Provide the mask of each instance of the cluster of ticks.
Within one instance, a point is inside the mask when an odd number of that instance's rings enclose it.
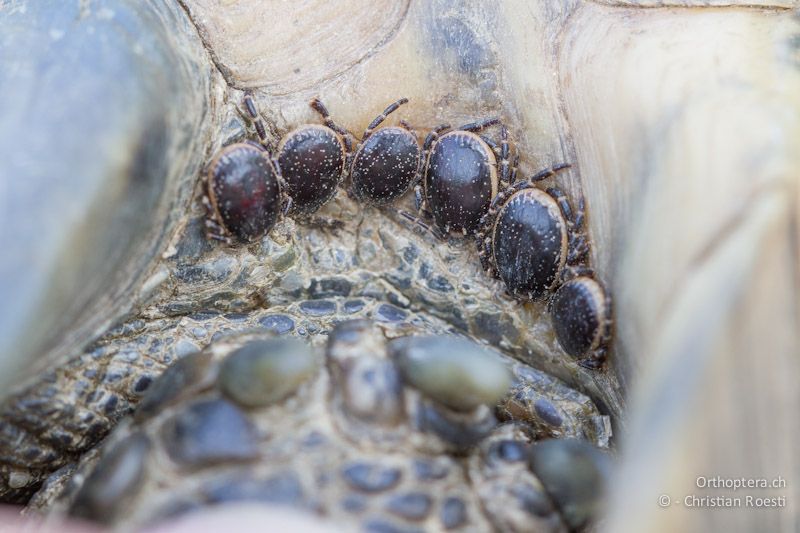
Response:
[[[309,217],[331,199],[344,181],[349,195],[362,203],[375,206],[388,206],[414,188],[417,215],[396,208],[396,212],[444,239],[452,233],[474,238],[483,269],[492,277],[502,280],[511,296],[520,301],[548,300],[555,333],[561,346],[583,366],[594,370],[603,366],[612,329],[611,298],[588,264],[589,245],[583,232],[584,214],[583,199],[574,211],[565,193],[556,187],[544,189],[537,183],[570,166],[563,163],[524,179],[517,179],[518,154],[511,160],[507,128],[495,117],[453,128],[445,124],[428,133],[421,148],[415,131],[403,120],[399,126],[380,127],[387,117],[408,101],[405,97],[391,104],[367,126],[360,139],[335,123],[319,98],[309,102],[325,124],[304,124],[285,134],[276,147],[270,145],[262,119],[250,94],[244,97],[243,109],[259,138],[225,146],[208,165],[204,202],[208,211],[208,236],[228,243],[253,241],[268,233],[282,216]],[[499,143],[479,133],[493,126],[500,126]]]

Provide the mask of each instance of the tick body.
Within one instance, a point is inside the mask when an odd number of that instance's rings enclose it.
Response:
[[[445,233],[452,231],[468,234],[475,230],[481,217],[487,211],[492,198],[498,193],[498,180],[495,156],[490,147],[476,134],[468,131],[454,131],[441,136],[431,149],[427,164],[424,185],[426,200],[436,226]]]
[[[575,215],[563,192],[556,188],[551,188],[546,191],[537,187],[536,182],[551,176],[569,165],[560,165],[539,173],[529,179],[511,184],[493,198],[488,211],[481,220],[477,236],[478,251],[484,269],[503,280],[510,295],[521,300],[541,300],[559,285],[566,265],[576,263],[584,257],[588,249],[585,239],[580,233],[583,217],[582,207]]]
[[[267,152],[246,142],[227,146],[213,159],[208,168],[206,201],[211,213],[210,228],[218,230],[210,236],[227,241],[225,234],[230,235],[243,242],[251,241],[262,236],[270,231],[280,217],[283,200],[279,172]]]
[[[377,129],[389,115],[408,102],[408,98],[401,98],[390,105],[367,126],[355,151],[350,168],[350,194],[358,200],[367,204],[380,205],[388,204],[405,194],[418,179],[421,161],[421,150],[415,133],[406,122],[401,121],[401,127],[393,126]]]
[[[344,174],[347,152],[341,136],[329,127],[320,125],[303,125],[285,135],[278,146],[277,157],[287,187],[287,191],[293,202],[292,211],[299,214],[309,214],[316,211],[334,196]]]
[[[433,221],[433,233],[442,238],[452,231],[460,233],[465,236],[474,234],[482,217],[488,209],[492,198],[497,194],[504,175],[509,172],[507,130],[502,128],[502,148],[497,147],[491,140],[474,133],[500,122],[498,118],[491,118],[465,125],[454,130],[444,124],[429,133],[423,145],[423,155],[424,169],[422,183],[415,188],[418,213]],[[502,176],[498,176],[498,167],[495,150],[502,159]]]
[[[580,359],[579,364],[589,368],[598,368],[604,362],[606,346],[611,336],[612,323],[611,312],[611,301],[603,286],[590,275],[583,274],[566,281],[555,293],[550,303],[551,318],[558,341],[568,354]]]
[[[566,223],[555,200],[542,190],[535,188],[530,188],[513,193],[500,208],[491,231],[493,261],[498,275],[512,295],[526,299],[539,299],[555,286],[559,279],[559,275],[566,262],[568,242],[568,233]]]
[[[363,141],[354,156],[351,173],[351,190],[357,199],[366,203],[381,205],[390,203],[405,194],[416,181],[420,166],[421,152],[416,136],[406,128],[396,127],[387,127],[376,131]]]

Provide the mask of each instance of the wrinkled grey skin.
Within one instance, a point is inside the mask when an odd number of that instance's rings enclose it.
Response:
[[[305,344],[280,342],[268,331],[223,335],[205,351],[185,357],[154,383],[134,416],[121,424],[97,453],[91,453],[75,468],[68,467],[54,474],[30,506],[50,508],[50,517],[70,516],[132,529],[208,505],[247,500],[286,506],[321,515],[340,526],[374,529],[388,526],[466,531],[566,531],[565,520],[577,528],[574,506],[597,504],[603,491],[598,482],[588,491],[569,489],[592,474],[604,480],[607,454],[597,451],[608,443],[607,423],[590,400],[551,377],[476,344],[472,356],[461,361],[450,357],[448,344],[470,351],[470,343],[451,336],[425,337],[416,335],[426,324],[434,330],[446,325],[418,314],[408,314],[403,320],[375,322],[354,317],[333,327],[323,347],[307,357]],[[542,480],[527,467],[531,442],[557,436],[563,439],[546,441],[551,447],[570,455],[569,443],[585,445],[598,458],[573,471],[568,461]],[[255,355],[285,362],[274,366],[294,387],[281,398],[238,394],[242,387],[251,388],[258,370]],[[462,385],[441,404],[437,387],[418,372],[440,373],[446,367]],[[472,372],[509,374],[514,385],[484,388],[462,377]],[[368,304],[350,316],[382,315],[378,306]],[[486,402],[470,403],[480,388]],[[263,374],[264,385],[277,378]],[[409,355],[415,359],[413,372],[408,366]]]

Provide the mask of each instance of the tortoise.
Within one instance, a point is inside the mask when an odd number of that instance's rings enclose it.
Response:
[[[312,2],[282,5],[280,20],[298,20],[298,25],[276,24],[273,5],[253,1],[226,8],[205,0],[139,4],[111,0],[81,7],[60,7],[55,25],[108,24],[108,12],[142,23],[144,50],[170,53],[134,54],[138,61],[175,55],[166,70],[179,87],[162,91],[172,106],[142,115],[140,132],[166,132],[168,143],[141,134],[134,164],[113,169],[125,177],[162,160],[169,187],[146,182],[145,190],[157,192],[159,215],[146,220],[135,260],[111,253],[120,241],[116,228],[99,223],[87,237],[90,248],[64,247],[89,258],[96,242],[109,258],[99,293],[85,294],[94,273],[73,260],[59,287],[60,303],[42,324],[23,313],[4,354],[2,491],[6,499],[25,499],[52,470],[73,463],[129,411],[166,364],[211,342],[212,335],[257,317],[299,335],[321,335],[310,317],[336,318],[361,302],[383,318],[424,315],[557,378],[589,397],[629,441],[610,503],[609,529],[635,532],[655,523],[662,528],[778,528],[778,516],[719,513],[663,512],[654,505],[661,492],[691,493],[698,472],[795,472],[790,455],[778,452],[796,434],[796,386],[784,376],[797,375],[796,304],[791,245],[796,229],[796,154],[790,149],[797,113],[795,48],[797,29],[788,1],[774,0],[718,10],[716,2],[569,2],[475,4],[456,11],[448,2],[392,3],[382,11]],[[614,299],[617,328],[606,371],[584,371],[556,343],[545,303],[520,304],[502,299],[500,285],[480,273],[475,253],[456,242],[438,243],[403,222],[337,195],[322,211],[345,224],[339,233],[295,224],[291,218],[278,224],[271,235],[249,245],[225,250],[205,241],[198,182],[201,167],[221,146],[245,138],[243,122],[235,108],[246,90],[254,92],[267,125],[281,131],[313,120],[306,101],[318,94],[341,123],[359,131],[397,93],[415,103],[403,116],[423,132],[444,122],[461,124],[476,116],[500,116],[520,150],[522,174],[568,160],[574,167],[556,182],[574,202],[584,196],[594,268]],[[47,139],[50,157],[73,153],[69,140],[103,148],[96,124],[70,123],[50,105],[27,105],[41,114],[11,114],[3,124],[2,165],[27,184],[31,169],[18,161],[46,159],[33,139]],[[22,22],[43,12],[30,7],[3,18],[45,45],[62,34],[53,24],[44,29]],[[12,209],[1,227],[22,229],[4,248],[14,250],[16,242],[47,243],[46,234],[21,231],[28,220]],[[56,94],[80,111],[75,95],[48,84],[42,93],[28,80],[14,79],[4,86],[24,88],[19,94]],[[53,192],[36,197],[47,213],[66,214],[67,203]],[[74,135],[30,135],[33,126],[52,122],[74,128]],[[142,109],[141,100],[95,99],[111,109]],[[67,234],[79,237],[85,227],[64,216],[56,217]],[[756,398],[731,415],[731,398]],[[772,414],[758,426],[749,422],[768,405]],[[32,69],[11,68],[1,75],[15,77]],[[23,345],[32,330],[50,332]],[[195,317],[210,327],[192,334]],[[17,454],[34,449],[42,453],[31,460]],[[5,352],[18,354],[16,366],[9,367]],[[273,31],[250,34],[240,29],[268,27]],[[704,443],[689,459],[681,450]],[[13,261],[8,272],[25,270]],[[631,387],[629,413],[624,390]]]

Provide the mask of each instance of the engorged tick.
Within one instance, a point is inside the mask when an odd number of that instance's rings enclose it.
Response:
[[[602,284],[596,280],[592,271],[586,267],[585,269],[577,269],[570,273],[568,280],[558,288],[549,304],[553,327],[557,338],[564,351],[576,358],[581,366],[592,369],[600,368],[605,360],[607,347],[611,337],[613,324],[612,316],[611,299]]]
[[[546,296],[562,282],[562,276],[566,265],[574,265],[586,255],[589,247],[580,231],[583,223],[583,206],[581,201],[579,211],[574,215],[565,195],[560,189],[551,188],[544,192],[535,183],[554,175],[557,171],[570,167],[564,164],[538,173],[529,179],[513,183],[494,197],[487,213],[482,217],[476,239],[480,260],[485,270],[503,281],[509,293],[519,300],[537,300]]]
[[[474,234],[482,217],[487,211],[492,200],[497,194],[500,183],[508,180],[509,170],[507,131],[503,128],[502,147],[498,150],[494,143],[474,133],[500,122],[496,117],[452,129],[447,126],[440,126],[428,135],[423,146],[423,155],[425,168],[422,186],[416,186],[417,208],[427,218],[432,218],[436,232],[446,235],[452,231],[461,233],[465,236]],[[501,158],[501,175],[498,177],[496,151]]]
[[[206,178],[206,194],[202,197],[209,216],[206,222],[208,237],[228,243],[232,243],[231,236],[242,242],[252,241],[268,233],[291,203],[283,190],[279,167],[264,148],[252,143],[238,143],[226,147],[217,154],[208,166]]]
[[[421,151],[415,133],[406,122],[401,121],[401,127],[393,126],[375,130],[386,118],[400,106],[408,102],[407,98],[402,98],[389,106],[368,125],[356,150],[350,169],[350,192],[358,200],[369,204],[380,205],[388,204],[405,194],[418,179],[421,159]]]

